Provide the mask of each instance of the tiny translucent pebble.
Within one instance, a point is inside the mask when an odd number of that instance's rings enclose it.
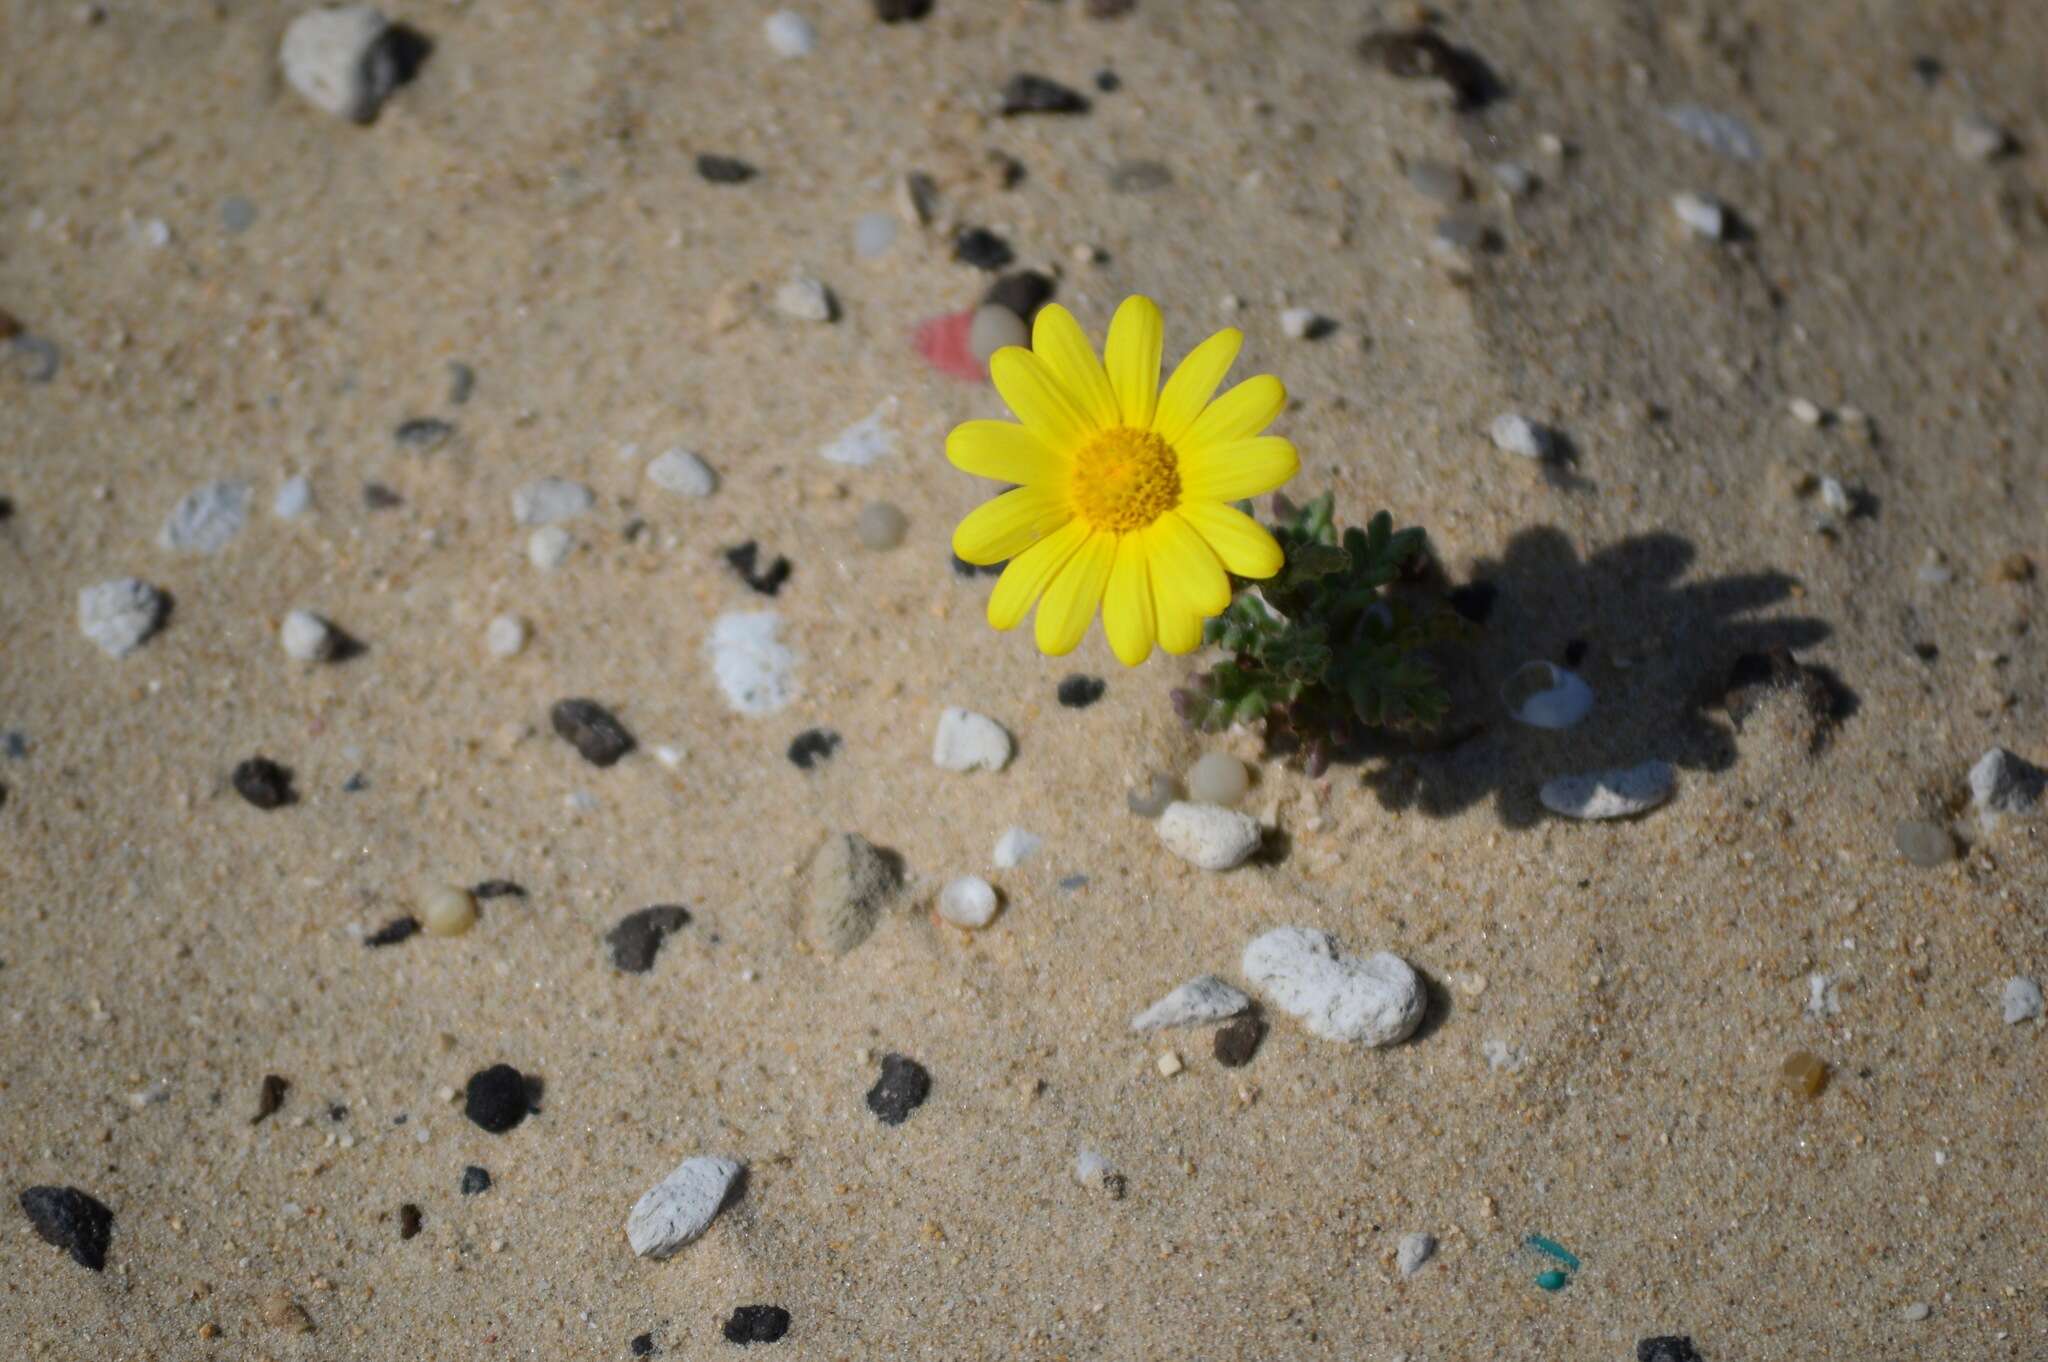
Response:
[[[938,903],[938,911],[941,918],[954,925],[973,930],[987,926],[994,916],[997,908],[997,893],[988,882],[976,876],[964,876],[949,882],[941,892]]]
[[[1165,808],[1179,797],[1179,785],[1171,776],[1156,773],[1151,776],[1149,784],[1144,790],[1132,790],[1127,795],[1127,806],[1134,815],[1149,819],[1156,819],[1164,812]]]
[[[887,252],[894,243],[898,229],[895,217],[884,213],[868,213],[857,219],[854,228],[854,240],[857,253],[864,258],[877,257]]]
[[[769,15],[763,25],[764,36],[770,47],[779,55],[786,57],[804,57],[815,51],[818,40],[815,28],[805,17],[791,10],[782,10]]]
[[[1824,415],[1819,406],[1809,398],[1795,397],[1789,404],[1789,411],[1796,421],[1807,426],[1818,426]]]
[[[1829,1082],[1829,1067],[1824,1061],[1809,1052],[1799,1051],[1788,1055],[1781,1066],[1781,1079],[1791,1091],[1810,1100],[1818,1098]]]
[[[1947,863],[1954,857],[1954,842],[1948,831],[1937,824],[1924,820],[1905,820],[1898,823],[1894,831],[1894,842],[1901,854],[1913,865],[1923,868],[1930,868]]]
[[[422,924],[427,932],[436,936],[451,937],[465,934],[476,921],[477,914],[473,898],[467,890],[455,886],[439,885],[427,889],[420,898],[419,908]]]
[[[528,541],[528,558],[534,566],[543,570],[554,570],[565,561],[573,545],[573,539],[569,532],[559,525],[547,525],[534,530]]]
[[[1006,306],[995,303],[981,305],[974,313],[968,330],[968,351],[979,367],[985,371],[992,355],[1004,346],[1025,346],[1030,342],[1024,320]]]
[[[280,630],[280,641],[284,651],[295,660],[316,661],[325,659],[332,655],[335,647],[334,632],[328,622],[312,612],[295,608],[284,617]]]
[[[869,549],[880,551],[895,548],[901,543],[907,531],[908,521],[904,513],[892,503],[878,500],[863,507],[856,522],[856,530],[861,543]]]
[[[486,646],[492,655],[499,658],[510,658],[522,651],[528,639],[528,627],[526,621],[517,615],[503,614],[492,619],[486,629]]]
[[[1673,212],[1686,229],[1693,234],[1708,239],[1720,239],[1726,233],[1726,212],[1719,203],[1698,194],[1685,192],[1677,195],[1671,200]]]
[[[1176,1076],[1184,1070],[1185,1064],[1178,1052],[1169,1050],[1161,1053],[1156,1059],[1156,1067],[1161,1076],[1169,1078]]]
[[[1233,805],[1244,795],[1249,786],[1249,776],[1245,765],[1234,756],[1223,752],[1210,752],[1198,759],[1188,771],[1186,781],[1189,797],[1196,802],[1226,806]]]

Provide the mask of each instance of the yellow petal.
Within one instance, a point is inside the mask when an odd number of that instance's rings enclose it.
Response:
[[[1151,580],[1159,644],[1167,654],[1180,655],[1192,652],[1201,645],[1204,615],[1187,603],[1175,586],[1154,570]]]
[[[1229,571],[1239,576],[1256,579],[1268,578],[1279,571],[1284,562],[1284,554],[1270,533],[1250,518],[1234,508],[1215,501],[1185,501],[1171,514],[1181,517],[1215,552]]]
[[[1300,470],[1296,448],[1284,438],[1267,436],[1223,444],[1210,444],[1197,451],[1184,448],[1178,460],[1183,499],[1226,502],[1259,496],[1284,484]]]
[[[1035,621],[1036,642],[1042,653],[1053,657],[1071,652],[1086,634],[1102,599],[1116,554],[1116,535],[1104,531],[1092,534],[1057,571],[1039,604]]]
[[[1035,436],[1056,453],[1070,451],[1093,429],[1064,391],[1046,361],[1027,349],[1011,346],[998,349],[990,361],[990,378],[1009,407]]]
[[[1221,561],[1194,528],[1175,513],[1169,511],[1140,533],[1144,534],[1151,578],[1163,608],[1168,595],[1199,616],[1215,615],[1227,607],[1231,592]]]
[[[1237,385],[1209,405],[1175,445],[1183,451],[1199,450],[1213,444],[1231,443],[1258,435],[1281,413],[1286,403],[1286,390],[1278,377],[1260,374]]]
[[[1115,560],[1107,586],[1102,609],[1105,635],[1119,660],[1130,668],[1143,662],[1153,649],[1157,626],[1143,535],[1129,532],[1118,538]]]
[[[945,455],[954,466],[969,474],[1017,484],[1058,483],[1068,474],[1067,461],[1021,424],[992,420],[972,420],[955,427],[947,437]]]
[[[987,605],[987,620],[997,631],[1013,628],[1035,604],[1047,585],[1092,531],[1086,523],[1076,519],[1011,559],[998,581]]]
[[[1183,359],[1160,393],[1152,429],[1170,444],[1176,444],[1200,415],[1238,353],[1243,337],[1236,328],[1226,328],[1209,337]]]
[[[1081,416],[1097,431],[1119,425],[1118,402],[1103,367],[1074,316],[1064,307],[1053,303],[1040,308],[1033,325],[1032,350],[1048,365],[1054,377]]]
[[[1137,294],[1125,299],[1114,315],[1107,334],[1104,356],[1108,377],[1116,396],[1123,424],[1139,429],[1151,428],[1159,393],[1159,375],[1163,345],[1163,318],[1157,305],[1149,298]]]
[[[1013,557],[1072,518],[1072,511],[1062,493],[1039,487],[1021,487],[1008,491],[976,508],[957,525],[953,537],[953,551],[965,561],[979,565],[993,564]]]

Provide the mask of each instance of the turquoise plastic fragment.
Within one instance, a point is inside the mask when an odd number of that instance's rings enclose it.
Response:
[[[1526,1237],[1525,1244],[1549,1256],[1562,1263],[1572,1272],[1580,1269],[1580,1260],[1568,1250],[1554,1241],[1540,1235],[1533,1234]]]
[[[1536,1278],[1536,1283],[1539,1287],[1548,1292],[1555,1292],[1561,1290],[1567,1283],[1569,1279],[1567,1274],[1560,1270],[1553,1269],[1544,1272]]]

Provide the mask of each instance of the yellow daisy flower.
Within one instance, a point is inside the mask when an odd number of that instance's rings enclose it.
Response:
[[[967,421],[949,433],[946,457],[964,472],[1019,485],[974,510],[955,528],[953,550],[977,566],[1008,561],[988,603],[988,621],[998,631],[1013,628],[1036,603],[1035,642],[1048,656],[1069,653],[1081,642],[1100,606],[1108,642],[1124,665],[1137,666],[1156,643],[1170,654],[1188,653],[1200,645],[1204,620],[1224,611],[1232,596],[1226,572],[1250,579],[1270,578],[1284,564],[1281,548],[1263,527],[1227,503],[1275,490],[1298,471],[1297,452],[1288,440],[1259,434],[1281,413],[1287,393],[1271,374],[1254,377],[1211,399],[1242,345],[1242,333],[1225,328],[1198,345],[1159,387],[1164,319],[1152,299],[1132,295],[1118,307],[1101,360],[1068,310],[1049,304],[1037,313],[1030,348],[1004,346],[990,359],[990,378],[1021,424],[990,420]]]

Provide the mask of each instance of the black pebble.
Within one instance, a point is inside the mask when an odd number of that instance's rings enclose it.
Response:
[[[1092,107],[1087,97],[1067,86],[1042,76],[1027,73],[1014,74],[1005,84],[1002,91],[1001,114],[1006,117],[1029,113],[1078,114],[1087,112]]]
[[[285,1094],[290,1086],[287,1080],[275,1074],[268,1074],[261,1080],[257,1109],[250,1121],[251,1126],[262,1122],[281,1108]]]
[[[423,453],[432,451],[447,441],[454,433],[454,426],[443,420],[431,417],[418,417],[404,421],[395,429],[394,438],[401,447]]]
[[[477,1195],[489,1189],[493,1183],[490,1173],[481,1166],[469,1165],[464,1168],[460,1182],[460,1193],[465,1196]]]
[[[570,698],[557,702],[550,710],[551,723],[555,733],[571,744],[585,760],[599,767],[609,767],[634,748],[636,742],[611,712],[590,699]]]
[[[1253,1058],[1266,1032],[1266,1023],[1254,1016],[1242,1016],[1221,1028],[1214,1034],[1213,1053],[1218,1063],[1227,1068],[1243,1067]]]
[[[1640,1340],[1636,1346],[1636,1362],[1703,1362],[1689,1336],[1659,1336]]]
[[[1567,667],[1577,667],[1583,662],[1590,649],[1589,641],[1582,639],[1573,639],[1567,643],[1563,656],[1563,664]]]
[[[273,810],[295,802],[295,796],[291,787],[291,771],[259,755],[243,761],[234,768],[230,778],[233,788],[251,805],[261,810]]]
[[[369,783],[362,773],[358,772],[353,774],[344,781],[341,787],[342,791],[348,793],[357,793],[367,788]]]
[[[716,184],[739,184],[751,179],[758,173],[755,167],[744,160],[728,156],[706,153],[696,157],[696,168],[701,178],[708,182]]]
[[[1106,682],[1100,678],[1079,674],[1072,674],[1063,679],[1056,688],[1057,700],[1062,706],[1073,709],[1085,709],[1100,700],[1106,692]]]
[[[1925,88],[1932,88],[1940,79],[1943,73],[1942,63],[1932,56],[1922,55],[1912,59],[1910,67],[1913,74]]]
[[[1499,93],[1499,85],[1486,63],[1471,51],[1455,47],[1431,29],[1415,28],[1406,30],[1373,32],[1360,42],[1359,53],[1365,61],[1400,79],[1440,81],[1451,90],[1458,108],[1475,108],[1488,102]]]
[[[745,1305],[737,1308],[723,1326],[724,1337],[730,1342],[742,1345],[757,1343],[773,1343],[782,1339],[788,1331],[790,1320],[789,1312],[781,1307],[770,1305]]]
[[[473,897],[481,900],[509,896],[524,898],[526,894],[525,888],[515,882],[503,879],[491,879],[479,883],[470,890]]]
[[[1000,305],[1015,313],[1028,324],[1033,321],[1037,313],[1053,296],[1056,286],[1050,277],[1038,271],[1026,269],[1009,273],[1000,277],[984,296],[983,302]]]
[[[1095,75],[1095,86],[1098,91],[1104,93],[1113,93],[1121,89],[1122,81],[1115,71],[1108,69],[1104,69]]]
[[[655,1349],[652,1333],[643,1333],[634,1337],[629,1343],[629,1350],[632,1356],[639,1357],[644,1357],[653,1353]]]
[[[777,556],[764,571],[758,568],[759,552],[758,545],[751,540],[726,550],[724,555],[728,564],[750,588],[760,594],[772,597],[776,596],[791,574],[792,566],[786,557]]]
[[[420,1207],[413,1203],[403,1203],[399,1209],[399,1232],[401,1240],[409,1240],[417,1235],[421,1230],[422,1215]]]
[[[925,1101],[929,1093],[931,1081],[928,1071],[916,1061],[899,1054],[891,1053],[882,1057],[880,1077],[866,1095],[866,1105],[885,1124],[893,1126],[905,1123],[912,1111]]]
[[[377,481],[370,481],[363,484],[362,491],[363,500],[366,508],[372,511],[391,509],[403,504],[403,498],[389,486]]]
[[[932,10],[932,0],[873,0],[877,18],[885,24],[924,19]]]
[[[396,944],[409,938],[421,930],[421,925],[415,917],[409,915],[394,919],[372,933],[365,938],[365,945],[373,948]]]
[[[449,390],[448,399],[451,405],[462,405],[466,403],[473,392],[476,380],[475,372],[472,367],[460,361],[450,360],[448,364],[449,378]]]
[[[830,730],[812,728],[798,734],[791,742],[786,753],[788,760],[800,769],[811,770],[823,761],[830,759],[841,742],[840,735]]]
[[[75,1262],[93,1271],[103,1271],[111,1234],[113,1214],[106,1206],[88,1194],[74,1187],[33,1186],[20,1193],[19,1202],[37,1235],[47,1243],[68,1251]]]
[[[976,268],[992,272],[1003,269],[1014,261],[1014,252],[1005,239],[986,228],[976,227],[964,230],[955,238],[953,259]]]
[[[482,1129],[495,1134],[503,1134],[516,1126],[528,1115],[529,1103],[526,1079],[515,1067],[500,1063],[479,1071],[471,1076],[466,1086],[465,1115]]]
[[[687,925],[691,916],[687,909],[673,905],[657,905],[632,912],[624,916],[606,935],[613,964],[626,973],[644,973],[650,969],[661,946],[667,936]]]
[[[0,496],[0,523],[12,518],[15,512],[15,501],[9,496]]]

